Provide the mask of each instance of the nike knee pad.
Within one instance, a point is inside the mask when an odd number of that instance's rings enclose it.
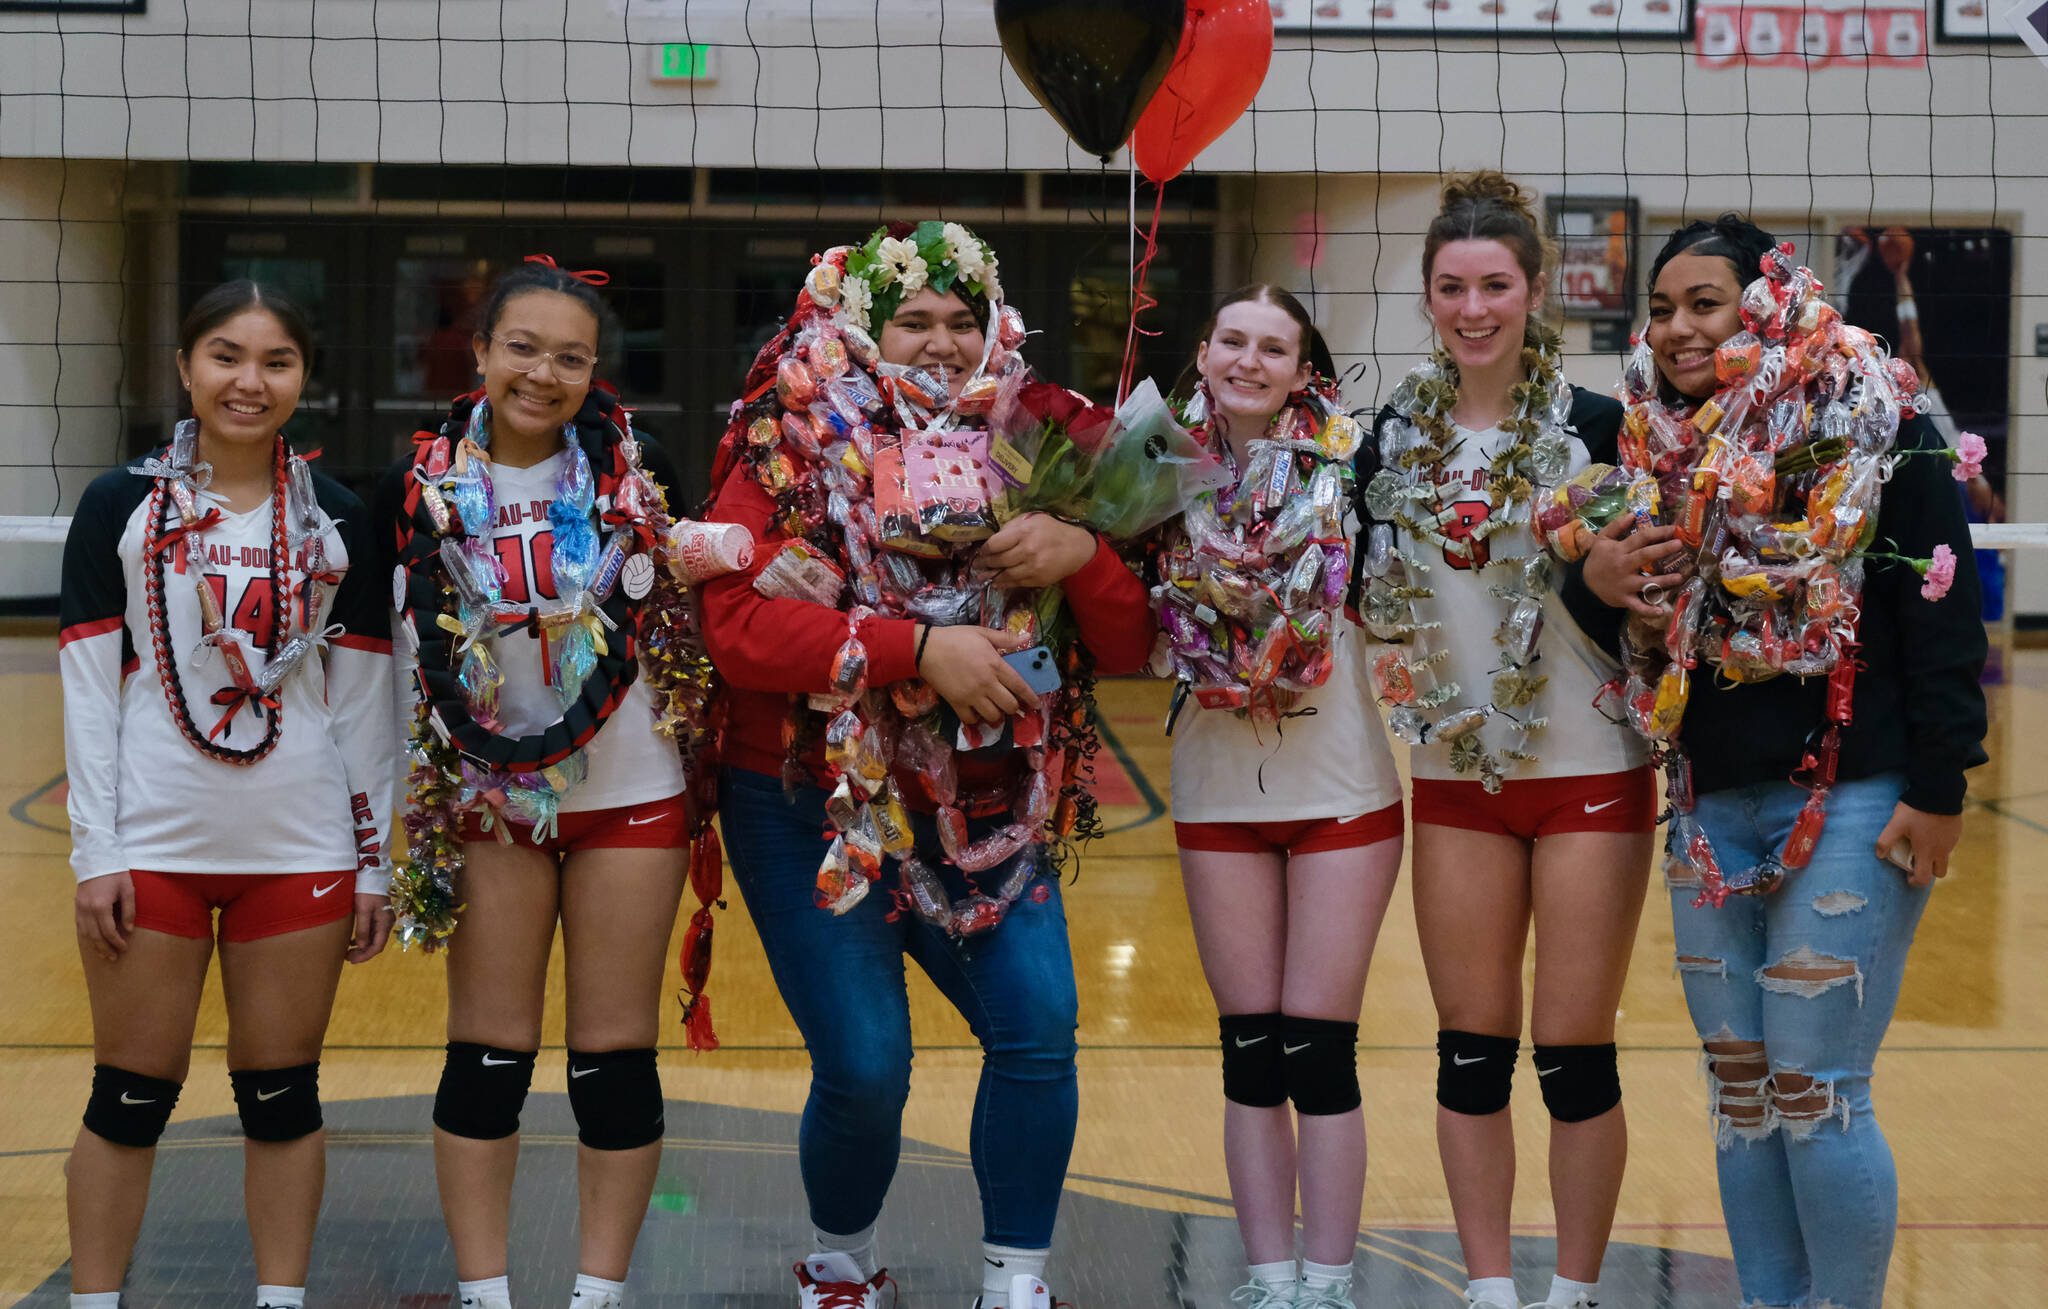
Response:
[[[509,1050],[470,1042],[448,1041],[446,1057],[433,1112],[433,1124],[452,1135],[479,1140],[501,1139],[519,1131],[520,1113],[530,1085],[537,1052]]]
[[[1438,1104],[1457,1113],[1479,1116],[1497,1112],[1509,1106],[1513,1071],[1520,1044],[1518,1038],[1492,1036],[1446,1029],[1438,1031],[1439,1069],[1437,1083]]]
[[[1616,1045],[1610,1043],[1594,1045],[1534,1045],[1534,1061],[1544,1102],[1551,1116],[1559,1122],[1574,1123],[1597,1117],[1621,1102]]]
[[[581,1143],[594,1149],[612,1151],[638,1148],[660,1140],[665,1127],[661,1089],[657,1071],[655,1048],[594,1052],[568,1051],[568,1092]]]
[[[1298,1114],[1304,1115],[1336,1115],[1358,1108],[1362,1102],[1356,1067],[1357,1023],[1289,1016],[1282,1019],[1283,1054],[1289,1095]]]
[[[1224,1093],[1228,1101],[1253,1107],[1272,1108],[1285,1104],[1288,1097],[1286,1066],[1282,1045],[1282,1014],[1227,1014],[1220,1017]]]
[[[318,1061],[292,1067],[269,1070],[231,1070],[229,1074],[245,1138],[263,1142],[285,1142],[300,1139],[322,1128],[323,1120],[318,1092]]]
[[[162,1134],[182,1089],[181,1082],[147,1076],[108,1064],[96,1064],[88,1104],[82,1121],[86,1129],[115,1144],[139,1148],[155,1147]]]

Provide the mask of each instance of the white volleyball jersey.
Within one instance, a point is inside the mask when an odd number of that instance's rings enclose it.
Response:
[[[389,882],[387,823],[392,801],[388,603],[388,579],[374,576],[367,512],[355,495],[315,472],[325,559],[311,631],[326,638],[284,682],[277,697],[283,723],[274,749],[252,765],[233,764],[203,754],[184,736],[168,703],[152,637],[145,586],[144,538],[155,480],[122,468],[97,477],[81,498],[67,538],[63,568],[60,647],[73,870],[79,881],[129,870],[235,874],[355,871],[357,892],[383,894]],[[269,710],[214,698],[235,684],[217,647],[202,645],[201,607],[181,541],[164,553],[163,611],[170,659],[196,731],[235,749],[252,749],[263,738]],[[246,633],[250,670],[261,675],[276,604],[270,569],[273,540],[272,501],[238,514],[202,494],[225,515],[203,533],[205,579],[229,626]],[[294,584],[305,576],[303,550],[287,575]],[[177,526],[176,508],[165,501],[166,526]]]

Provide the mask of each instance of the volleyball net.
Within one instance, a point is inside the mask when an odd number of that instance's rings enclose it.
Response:
[[[1897,343],[1910,320],[1948,419],[1990,443],[1990,547],[2048,546],[2048,67],[2019,35],[2027,0],[1828,0],[1807,6],[1676,0],[1274,0],[1276,51],[1257,101],[1161,195],[1120,154],[1104,165],[1075,147],[1007,65],[988,4],[952,0],[117,0],[0,5],[0,598],[53,595],[64,516],[90,478],[164,438],[181,412],[174,339],[181,312],[212,283],[244,275],[278,284],[308,308],[319,332],[314,370],[287,434],[346,480],[363,480],[473,379],[468,342],[484,286],[530,251],[609,272],[624,348],[604,365],[650,431],[672,449],[695,498],[745,365],[785,313],[812,253],[899,218],[943,217],[971,224],[1000,254],[1006,294],[1040,335],[1028,352],[1044,375],[1099,397],[1114,390],[1131,310],[1132,218],[1161,212],[1136,373],[1171,382],[1218,293],[1252,278],[1295,288],[1324,327],[1354,406],[1372,406],[1428,345],[1418,255],[1443,172],[1497,166],[1540,192],[1562,252],[1550,302],[1565,328],[1571,381],[1607,391],[1642,315],[1647,258],[1681,220],[1740,210],[1793,243],[1852,320]],[[2014,560],[2017,608],[2048,615],[2048,557]]]

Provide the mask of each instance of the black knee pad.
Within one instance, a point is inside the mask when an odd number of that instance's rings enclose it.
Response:
[[[455,1136],[483,1140],[501,1139],[518,1132],[521,1109],[529,1089],[537,1052],[510,1050],[476,1043],[452,1041],[446,1045],[447,1054],[433,1110],[434,1125]]]
[[[269,1070],[231,1070],[229,1074],[245,1138],[264,1142],[285,1142],[300,1139],[322,1128],[323,1120],[318,1092],[318,1061],[292,1067]]]
[[[568,1092],[581,1143],[597,1150],[627,1150],[658,1142],[666,1128],[654,1048],[597,1052],[568,1051]]]
[[[1227,1014],[1220,1017],[1224,1093],[1227,1100],[1252,1107],[1271,1108],[1287,1103],[1288,1094],[1285,1058],[1282,1047],[1282,1015],[1277,1013]]]
[[[112,1065],[96,1064],[88,1104],[82,1121],[87,1130],[115,1144],[139,1148],[155,1147],[163,1132],[183,1087],[180,1082],[142,1075]]]
[[[1281,1021],[1288,1093],[1299,1115],[1335,1115],[1358,1108],[1362,1101],[1356,1068],[1357,1023],[1287,1016]]]
[[[1603,1114],[1620,1103],[1621,1097],[1615,1043],[1592,1045],[1534,1045],[1533,1057],[1544,1102],[1554,1120],[1570,1123],[1585,1121]]]
[[[1491,1036],[1443,1028],[1438,1033],[1439,1068],[1437,1082],[1437,1103],[1455,1112],[1476,1116],[1491,1114],[1506,1108],[1510,1102],[1512,1077],[1520,1043],[1518,1038]]]

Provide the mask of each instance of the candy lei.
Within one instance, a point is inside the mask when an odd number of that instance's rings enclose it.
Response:
[[[1624,375],[1623,468],[1657,487],[1658,521],[1675,523],[1692,556],[1691,576],[1654,621],[1633,615],[1624,629],[1625,708],[1629,721],[1656,747],[1666,770],[1671,812],[1667,859],[1673,881],[1699,881],[1698,905],[1721,905],[1729,894],[1767,894],[1809,861],[1821,835],[1843,729],[1851,720],[1864,563],[1858,556],[1871,542],[1900,419],[1927,405],[1910,364],[1891,358],[1870,333],[1843,323],[1810,270],[1795,266],[1789,244],[1768,253],[1739,303],[1744,330],[1716,350],[1716,394],[1698,406],[1662,404],[1652,352],[1640,337]],[[1810,792],[1783,849],[1749,870],[1724,870],[1695,817],[1689,762],[1678,743],[1694,671],[1702,659],[1732,681],[1759,681],[1784,674],[1828,677],[1825,717],[1792,780]]]
[[[1047,844],[1092,826],[1084,775],[1095,747],[1086,669],[1078,650],[1069,653],[1062,690],[1010,724],[1028,766],[1024,777],[992,794],[965,794],[958,780],[954,745],[937,731],[939,698],[921,678],[871,688],[858,624],[873,614],[937,625],[976,624],[1022,632],[1045,641],[1057,612],[1057,592],[1007,592],[973,571],[974,548],[995,526],[963,499],[913,494],[904,470],[932,451],[959,451],[963,465],[977,462],[959,418],[984,414],[1030,375],[1015,351],[1025,337],[1021,315],[1002,304],[985,245],[954,225],[923,224],[910,234],[925,254],[912,270],[941,291],[952,285],[987,296],[992,306],[984,359],[955,400],[940,376],[883,362],[864,325],[869,304],[881,305],[904,265],[882,272],[903,250],[880,232],[864,248],[840,247],[819,257],[786,330],[764,349],[749,377],[750,395],[735,406],[726,446],[749,461],[760,483],[776,497],[789,541],[756,580],[755,590],[845,609],[848,637],[832,663],[832,691],[794,703],[786,785],[806,785],[802,760],[822,713],[832,840],[817,874],[816,900],[836,915],[847,912],[868,895],[888,856],[898,859],[897,907],[962,938],[991,930],[1053,859]],[[951,900],[938,874],[916,853],[908,809],[894,771],[915,774],[936,812],[943,857],[968,876],[970,894]],[[978,840],[968,840],[967,810],[1006,806],[1009,821]]]
[[[211,466],[197,461],[198,422],[189,418],[179,424],[165,457],[148,459],[132,471],[156,480],[147,511],[144,546],[145,597],[153,656],[168,707],[183,736],[201,753],[220,762],[246,766],[258,762],[276,747],[282,727],[281,687],[318,643],[310,629],[318,614],[317,582],[338,580],[325,568],[323,526],[308,467],[276,437],[269,572],[273,597],[271,630],[261,647],[267,657],[260,672],[251,669],[246,634],[228,625],[207,579],[204,532],[222,519],[218,508],[200,509],[199,496],[211,478]],[[210,698],[227,710],[211,731],[202,735],[194,723],[172,649],[165,605],[165,554],[182,545],[195,587],[202,624],[201,646],[219,650],[233,683]],[[244,706],[266,723],[261,741],[249,750],[227,746],[233,722]],[[291,586],[289,564],[294,546],[304,550],[303,573],[296,592]],[[179,526],[166,531],[167,501],[179,519]]]
[[[1178,683],[1170,725],[1190,690],[1205,709],[1228,709],[1257,723],[1275,723],[1292,709],[1303,692],[1326,682],[1332,666],[1332,626],[1350,577],[1350,544],[1343,534],[1342,515],[1352,493],[1351,459],[1361,435],[1354,419],[1334,410],[1335,386],[1326,384],[1291,400],[1270,422],[1264,435],[1246,444],[1244,463],[1234,489],[1202,492],[1185,510],[1181,533],[1160,558],[1161,583],[1154,594]],[[1192,421],[1210,412],[1205,382],[1189,407]],[[1196,429],[1206,443],[1211,433]]]
[[[501,595],[505,574],[492,546],[497,506],[490,470],[488,401],[478,397],[457,440],[445,435],[422,440],[414,476],[420,513],[396,577],[403,632],[421,658],[422,696],[414,722],[407,858],[394,872],[391,892],[401,944],[436,948],[455,929],[455,879],[462,866],[461,813],[476,810],[501,842],[512,843],[507,821],[532,825],[536,844],[554,829],[561,800],[588,772],[583,747],[614,711],[633,679],[633,617],[625,601],[647,596],[659,571],[647,557],[668,521],[660,491],[640,468],[638,443],[619,409],[618,476],[601,489],[574,423],[564,426],[565,453],[548,514],[553,537],[551,568],[559,600],[544,605],[506,602]],[[555,689],[566,714],[544,732],[516,739],[504,736],[497,694],[505,679],[490,648],[498,633],[524,630],[543,640],[544,677]],[[675,702],[701,650],[671,639],[657,691],[669,696],[668,733],[685,739]],[[432,675],[453,668],[453,693],[436,694]],[[448,657],[429,666],[430,642],[449,645]],[[424,526],[436,543],[430,551],[416,541]],[[600,550],[597,520],[614,529]]]
[[[1510,413],[1498,424],[1507,442],[1489,458],[1488,517],[1455,539],[1443,530],[1460,518],[1442,472],[1459,439],[1452,418],[1459,394],[1458,367],[1442,350],[1413,370],[1396,388],[1389,403],[1397,412],[1380,431],[1381,467],[1364,491],[1369,527],[1363,617],[1369,632],[1382,641],[1414,648],[1414,659],[1397,649],[1383,652],[1373,661],[1375,684],[1392,732],[1410,745],[1448,744],[1450,765],[1459,775],[1476,771],[1489,794],[1496,792],[1516,764],[1536,761],[1528,741],[1548,724],[1534,706],[1548,678],[1534,671],[1544,619],[1542,596],[1551,584],[1550,560],[1544,551],[1506,557],[1490,552],[1474,566],[1498,578],[1488,589],[1504,608],[1494,638],[1501,651],[1486,701],[1435,673],[1450,653],[1430,635],[1442,627],[1417,606],[1436,595],[1421,579],[1428,569],[1419,547],[1434,547],[1450,557],[1473,559],[1476,547],[1503,530],[1528,524],[1537,488],[1560,479],[1569,470],[1571,393],[1560,377],[1560,340],[1550,328],[1531,322],[1522,355],[1526,378],[1509,390]],[[1513,724],[1512,744],[1496,751],[1485,748],[1480,729],[1496,716]],[[1419,548],[1412,552],[1396,546],[1395,527]]]

